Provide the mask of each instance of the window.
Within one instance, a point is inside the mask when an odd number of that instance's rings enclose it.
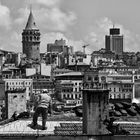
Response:
[[[73,93],[71,96],[72,100],[73,98]]]
[[[15,95],[14,94],[13,99],[18,97],[16,96],[18,95]]]
[[[121,98],[121,94],[118,94],[118,98],[120,99]]]
[[[30,36],[30,41],[32,41],[32,36]]]
[[[116,92],[116,88],[114,88],[114,92]]]
[[[106,77],[104,76],[101,77],[102,82],[106,82]]]
[[[28,41],[28,37],[26,37],[26,41]]]
[[[41,37],[37,37],[37,40],[41,39],[39,38]]]
[[[121,92],[121,89],[119,87],[119,92]]]
[[[94,79],[94,81],[98,81],[99,79],[99,77],[97,75]]]
[[[87,78],[88,81],[91,81],[92,78],[89,76]]]
[[[135,76],[134,79],[137,79],[137,76]]]

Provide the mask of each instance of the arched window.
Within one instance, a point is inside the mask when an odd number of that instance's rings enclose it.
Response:
[[[98,82],[99,81],[99,77],[97,76],[95,76],[94,79],[94,81]]]
[[[73,98],[73,93],[71,96],[72,100]]]
[[[30,36],[30,41],[32,41],[32,36]]]
[[[26,39],[27,42],[29,40],[27,36]]]
[[[37,37],[37,40],[41,39],[39,38],[41,37]]]

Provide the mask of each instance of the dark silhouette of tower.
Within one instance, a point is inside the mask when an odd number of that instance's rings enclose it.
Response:
[[[99,72],[97,68],[90,68],[84,72],[83,85],[83,132],[84,134],[93,135],[102,135],[107,134],[109,133],[106,128],[106,125],[104,124],[104,120],[108,119],[109,115],[108,108],[109,100],[108,95],[109,97],[109,91],[105,82],[101,82],[101,80],[99,76]]]
[[[28,59],[32,59],[38,61],[40,60],[40,32],[36,25],[32,12],[32,10],[30,10],[30,12],[26,26],[22,33],[22,45],[23,53],[27,55],[26,56]]]

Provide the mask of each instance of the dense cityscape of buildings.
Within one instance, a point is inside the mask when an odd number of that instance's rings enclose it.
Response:
[[[82,105],[82,91],[84,87],[90,86],[84,82],[85,72],[88,72],[87,77],[87,82],[99,82],[101,87],[109,90],[109,99],[111,103],[121,102],[122,101],[129,102],[133,102],[140,103],[140,87],[140,72],[139,68],[140,60],[140,52],[135,53],[133,52],[124,52],[124,47],[123,40],[126,36],[120,35],[120,29],[114,27],[110,29],[110,34],[105,36],[105,47],[104,47],[97,51],[92,50],[91,54],[86,54],[86,48],[89,44],[82,46],[84,51],[74,51],[74,46],[68,46],[65,40],[61,39],[57,40],[53,43],[46,44],[47,51],[40,53],[40,42],[41,34],[35,22],[32,11],[31,11],[25,28],[22,33],[22,53],[8,52],[10,51],[0,50],[0,68],[1,72],[0,87],[1,94],[0,95],[1,116],[1,120],[8,118],[10,118],[15,111],[20,112],[26,111],[28,110],[33,111],[33,107],[32,100],[35,95],[40,94],[43,90],[48,90],[53,99],[54,103],[57,101],[63,103],[63,110],[68,110],[78,105]],[[93,73],[97,75],[95,75],[94,79],[88,70],[92,68],[93,69],[97,69],[99,73]],[[89,85],[94,87],[94,84]],[[5,113],[3,110],[5,107]]]

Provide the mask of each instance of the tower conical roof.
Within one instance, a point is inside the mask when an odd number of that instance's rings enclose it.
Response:
[[[31,9],[30,12],[27,23],[25,29],[25,30],[38,29],[35,22]]]

